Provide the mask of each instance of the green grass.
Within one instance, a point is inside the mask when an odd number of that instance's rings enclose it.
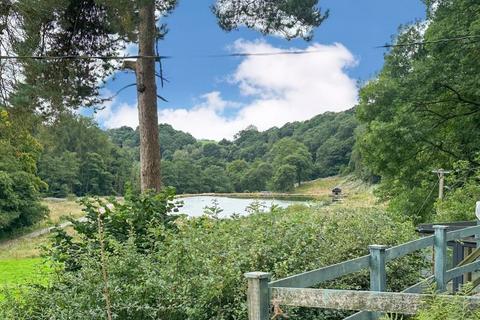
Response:
[[[47,284],[51,270],[49,266],[45,264],[41,258],[27,258],[25,259],[4,259],[0,260],[0,286],[13,286],[31,283],[36,284]]]
[[[332,189],[337,186],[341,186],[345,179],[341,177],[337,176],[322,178],[302,183],[301,185],[295,188],[295,193],[299,193],[315,195],[329,195]]]
[[[39,283],[43,283],[48,280],[49,270],[42,262],[40,256],[40,247],[47,242],[47,235],[31,239],[19,237],[21,234],[0,240],[0,287],[4,285],[20,285],[28,282]],[[340,186],[343,190],[345,197],[341,202],[335,203],[335,207],[342,206],[350,209],[354,207],[375,207],[380,205],[372,194],[373,188],[349,176],[343,177],[336,176],[334,177],[324,178],[304,183],[289,194],[284,194],[285,196],[306,195],[316,199],[324,199],[330,201],[331,189],[336,186]],[[66,214],[76,218],[83,215],[80,204],[71,200],[60,201],[50,200],[43,201],[50,208],[50,214],[49,218],[39,224],[41,227],[61,222]],[[268,194],[260,194],[264,196],[268,196]],[[245,197],[245,193],[240,195]]]

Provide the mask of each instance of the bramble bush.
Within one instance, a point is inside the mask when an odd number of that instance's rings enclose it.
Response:
[[[66,261],[73,256],[76,262],[75,268],[60,268],[56,279],[47,287],[27,287],[21,295],[9,296],[0,304],[0,317],[6,319],[106,319],[106,290],[113,319],[206,319],[246,319],[246,283],[243,274],[250,271],[271,272],[274,279],[328,265],[367,254],[369,244],[381,244],[392,245],[410,240],[415,236],[411,224],[396,222],[378,209],[344,209],[337,207],[309,207],[296,205],[286,209],[272,208],[265,212],[258,211],[248,216],[229,219],[215,219],[207,215],[197,218],[177,217],[169,219],[173,207],[169,205],[171,198],[164,194],[155,218],[138,230],[128,212],[133,208],[140,212],[145,204],[154,205],[149,196],[134,197],[121,204],[115,203],[114,208],[98,201],[85,203],[87,212],[93,216],[75,228],[80,235],[60,244],[56,239],[50,253],[58,261]],[[399,290],[418,281],[423,265],[421,256],[417,255],[388,263],[389,290]],[[293,319],[337,319],[346,314],[341,312],[298,308],[285,308],[285,312]],[[368,270],[323,284],[328,287],[366,289],[369,283]],[[102,212],[106,259],[102,260],[98,236],[98,217],[95,212]],[[108,269],[107,282],[102,280],[102,268]]]

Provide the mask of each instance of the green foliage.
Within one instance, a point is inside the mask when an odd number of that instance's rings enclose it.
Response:
[[[275,191],[289,191],[293,190],[294,186],[297,176],[296,171],[297,173],[296,167],[289,164],[286,164],[279,167],[276,171],[273,177],[272,182],[272,186]]]
[[[436,40],[463,34],[479,34],[479,4],[466,0],[457,1],[430,1],[428,24],[418,23],[402,28],[396,40],[398,44],[417,42],[432,42],[427,45],[395,47],[387,54],[384,67],[376,79],[372,80],[361,89],[357,115],[365,127],[356,140],[361,154],[359,158],[373,174],[380,175],[382,179],[381,193],[394,204],[401,202],[408,207],[422,208],[415,221],[424,221],[433,216],[435,197],[426,197],[438,179],[431,171],[438,168],[451,169],[457,161],[465,161],[469,168],[478,167],[479,137],[478,124],[480,120],[479,105],[480,92],[478,87],[480,66],[475,61],[480,43],[469,41],[454,41],[440,42]],[[424,198],[426,203],[422,205]]]
[[[309,178],[313,167],[311,156],[306,146],[292,138],[283,138],[274,144],[271,149],[268,156],[271,160],[274,166],[278,168],[276,172],[277,179],[284,180],[284,182],[274,181],[273,184],[278,187],[275,189],[280,189],[289,185],[287,175],[286,165],[294,168],[295,174],[295,181],[300,184],[302,180],[305,180]],[[291,189],[290,187],[284,190]]]
[[[105,208],[105,228],[107,251],[108,285],[114,313],[118,319],[246,319],[246,282],[243,275],[247,271],[258,270],[271,272],[275,279],[353,258],[368,253],[367,246],[372,243],[392,245],[410,240],[415,236],[409,223],[396,223],[381,211],[372,209],[310,208],[299,206],[283,209],[274,208],[268,212],[257,212],[247,217],[231,219],[213,219],[206,216],[195,218],[177,218],[173,228],[165,228],[164,224],[138,229],[134,228],[116,229],[114,215],[127,213],[116,204],[113,209]],[[101,268],[97,242],[97,228],[98,208],[89,208],[91,232],[88,238],[80,237],[88,249],[74,260],[82,267],[73,271],[59,273],[57,280],[48,287],[29,287],[18,297],[11,297],[0,303],[0,317],[7,319],[103,319],[105,315],[104,286],[100,272]],[[400,290],[415,282],[422,269],[421,256],[413,256],[388,264],[389,290]],[[291,318],[302,319],[336,319],[346,313],[289,307],[286,311]],[[327,287],[367,289],[369,284],[369,275],[366,271],[322,285]],[[149,245],[147,250],[139,250],[137,232],[145,232]],[[383,230],[375,233],[370,230]]]
[[[81,183],[84,188],[81,192],[81,194],[88,194],[88,193],[100,195],[107,195],[112,193],[112,189],[110,187],[112,183],[112,178],[108,171],[107,172],[106,166],[102,158],[99,154],[95,153],[86,153],[79,170],[80,171]]]
[[[171,159],[176,150],[179,150],[189,145],[192,145],[196,143],[195,138],[191,135],[187,133],[173,129],[172,125],[164,124],[159,124],[159,136],[161,143],[160,147],[162,156],[165,159]],[[137,142],[137,147],[139,144]],[[138,140],[138,133],[137,138]]]
[[[468,307],[463,298],[467,295],[471,288],[468,284],[467,284],[463,291],[456,295],[454,299],[447,301],[446,299],[442,299],[442,295],[434,295],[433,298],[427,300],[422,308],[414,318],[414,320],[434,320],[438,319],[451,320],[476,320],[480,318],[480,310],[476,309],[472,309]]]
[[[81,257],[90,254],[92,250],[98,249],[99,243],[99,223],[101,223],[104,237],[118,243],[125,243],[130,238],[137,251],[146,252],[154,248],[157,241],[161,241],[164,231],[170,229],[177,229],[173,223],[177,217],[171,213],[178,210],[178,204],[174,199],[176,191],[172,188],[167,188],[163,191],[156,194],[148,192],[140,194],[135,194],[128,189],[123,203],[119,203],[115,198],[111,198],[107,201],[97,197],[92,199],[84,197],[80,202],[84,207],[85,218],[81,221],[70,219],[74,229],[79,237],[75,238],[58,228],[52,237],[53,241],[49,253],[54,262],[64,264],[67,271],[77,270],[81,268]],[[115,249],[107,245],[108,252]]]
[[[41,151],[41,147],[37,141],[17,124],[11,122],[8,112],[0,108],[0,234],[24,226],[29,226],[42,219],[48,214],[48,209],[40,204],[40,190],[46,186],[36,174],[36,161]]]
[[[454,164],[454,172],[448,175],[446,179],[447,188],[452,191],[447,192],[443,200],[438,200],[435,204],[437,221],[458,221],[475,220],[475,209],[476,203],[480,198],[480,171],[477,169],[469,169],[469,164],[465,161],[461,161]]]
[[[240,181],[245,188],[252,192],[256,191],[260,191],[267,190],[268,182],[271,180],[273,172],[273,166],[266,162],[261,161],[257,161],[250,166],[250,167],[244,174]]]
[[[317,6],[318,0],[293,1],[285,0],[264,0],[252,2],[248,2],[227,0],[217,0],[212,9],[215,14],[218,18],[218,22],[221,28],[228,31],[236,29],[240,26],[245,26],[256,29],[265,34],[276,33],[280,34],[288,39],[299,37],[309,40],[313,37],[313,28],[319,26],[328,16],[328,10],[324,15]]]
[[[66,151],[58,155],[54,155],[46,153],[43,154],[38,163],[40,173],[43,177],[43,180],[48,184],[48,195],[56,197],[65,197],[81,187],[79,177],[80,167],[79,160],[75,152]]]
[[[92,119],[65,112],[60,115],[55,122],[40,125],[37,136],[44,147],[38,162],[39,176],[49,185],[45,195],[57,197],[65,197],[69,194],[75,194],[79,196],[88,194],[103,195],[122,194],[126,183],[131,181],[130,173],[135,155],[135,151],[118,147],[110,141],[108,136],[104,133]]]
[[[165,185],[174,186],[179,193],[264,191],[273,188],[273,177],[280,167],[287,164],[295,167],[295,180],[275,189],[284,191],[291,189],[293,184],[320,177],[337,174],[346,170],[350,160],[354,137],[354,130],[357,124],[353,110],[344,112],[323,114],[303,122],[289,123],[280,128],[272,128],[260,133],[255,127],[250,126],[236,134],[233,141],[223,140],[219,142],[209,141],[197,141],[191,135],[174,129],[169,125],[159,124],[162,158],[162,177]],[[113,142],[122,150],[138,162],[139,156],[139,141],[138,130],[123,127],[118,129],[111,129],[106,132]],[[138,184],[138,173],[135,174],[134,186]]]
[[[45,264],[42,258],[27,258],[25,259],[4,259],[0,260],[0,273],[2,277],[0,281],[0,286],[7,286],[11,289],[14,289],[16,285],[29,284],[38,284],[38,283],[46,285],[52,272],[48,264]],[[1,300],[1,293],[0,298]]]
[[[30,55],[34,54],[48,56],[68,55],[75,56],[108,56],[115,55],[117,51],[123,47],[123,38],[119,35],[114,23],[108,23],[109,20],[120,20],[104,6],[95,1],[59,1],[55,0],[38,2],[34,0],[16,1],[12,9],[17,15],[17,29],[22,36],[14,45],[15,53],[19,55]],[[116,62],[106,60],[101,62],[83,59],[37,60],[21,61],[25,78],[18,88],[13,98],[10,102],[17,107],[22,105],[28,108],[36,107],[47,114],[87,105],[95,105],[101,102],[99,91],[102,79],[112,73]],[[36,8],[39,10],[31,10],[27,8]]]
[[[235,160],[229,163],[228,163],[226,168],[229,178],[233,181],[234,189],[236,192],[240,192],[244,190],[245,190],[245,188],[243,184],[243,178],[245,175],[249,167],[247,162],[244,160]]]
[[[215,192],[224,193],[233,192],[233,187],[223,167],[213,165],[206,168],[203,172],[203,180],[202,182],[205,187],[208,187],[208,192]]]

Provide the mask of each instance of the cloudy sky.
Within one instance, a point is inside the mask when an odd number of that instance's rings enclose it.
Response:
[[[383,64],[384,50],[375,47],[390,42],[400,25],[424,18],[425,10],[420,0],[320,0],[320,7],[330,9],[330,18],[316,30],[314,39],[310,42],[299,40],[288,41],[272,36],[264,37],[255,31],[244,29],[227,34],[219,29],[209,9],[210,1],[182,0],[174,13],[165,20],[170,30],[165,40],[158,43],[162,55],[173,56],[163,62],[164,75],[170,80],[159,92],[168,102],[159,101],[159,122],[171,124],[174,128],[188,132],[197,138],[219,140],[223,138],[232,138],[234,134],[250,125],[254,125],[262,130],[294,121],[305,120],[326,111],[339,111],[348,109],[355,105],[359,85],[373,77]],[[126,125],[135,128],[138,124],[135,86],[123,91],[94,116],[103,128],[115,128]],[[279,51],[305,51],[310,53],[299,55],[252,56],[244,57],[210,57],[214,55],[236,52],[261,53]],[[107,83],[106,96],[135,81],[132,74],[119,73]]]

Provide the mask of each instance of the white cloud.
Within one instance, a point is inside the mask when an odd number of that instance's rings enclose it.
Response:
[[[176,128],[189,132],[198,138],[207,138],[211,139],[232,138],[235,133],[249,125],[254,125],[262,131],[273,126],[280,126],[288,122],[305,120],[326,111],[341,111],[353,107],[357,100],[357,88],[354,80],[345,73],[345,68],[354,66],[356,61],[352,54],[341,44],[327,45],[313,44],[304,51],[314,51],[310,54],[261,56],[249,56],[242,61],[231,78],[230,82],[238,86],[242,94],[253,98],[252,102],[241,107],[234,117],[225,117],[214,107],[221,98],[218,92],[214,92],[216,104],[209,99],[191,109],[172,109],[160,111],[160,121],[170,123]],[[250,42],[239,40],[233,46],[236,52],[262,53],[267,52],[278,52],[283,50],[274,47],[263,41]],[[224,101],[227,107],[231,106],[231,102]],[[299,51],[297,48],[290,51]]]
[[[234,134],[250,125],[254,125],[262,130],[275,126],[280,126],[288,122],[305,120],[327,111],[341,111],[355,106],[357,99],[357,88],[354,80],[345,73],[345,69],[356,65],[356,59],[342,44],[326,45],[315,43],[304,50],[313,52],[309,54],[301,54],[258,56],[248,56],[239,65],[228,81],[239,87],[240,93],[252,101],[245,104],[224,100],[218,91],[208,93],[200,97],[200,101],[189,108],[176,108],[159,110],[159,122],[171,124],[174,128],[188,132],[198,138],[213,139],[232,138]],[[138,123],[135,106],[123,105],[113,108],[106,108],[100,119],[106,127],[128,125],[135,127]],[[263,41],[250,41],[237,40],[231,48],[237,52],[259,53],[284,51]],[[293,47],[290,51],[302,51]]]
[[[219,140],[223,138],[232,138],[235,133],[246,127],[245,122],[236,116],[230,119],[224,115],[225,111],[232,108],[237,109],[241,107],[239,103],[228,101],[222,99],[219,92],[215,91],[204,95],[201,98],[202,101],[190,109],[165,109],[159,111],[159,121],[163,123],[170,123],[175,129],[185,131],[190,133],[197,138]]]
[[[95,115],[95,119],[105,127],[108,128],[117,128],[123,126],[127,126],[131,127],[135,129],[138,125],[138,115],[137,106],[124,103],[117,104],[117,100],[115,100],[106,103],[104,109],[97,111]]]

